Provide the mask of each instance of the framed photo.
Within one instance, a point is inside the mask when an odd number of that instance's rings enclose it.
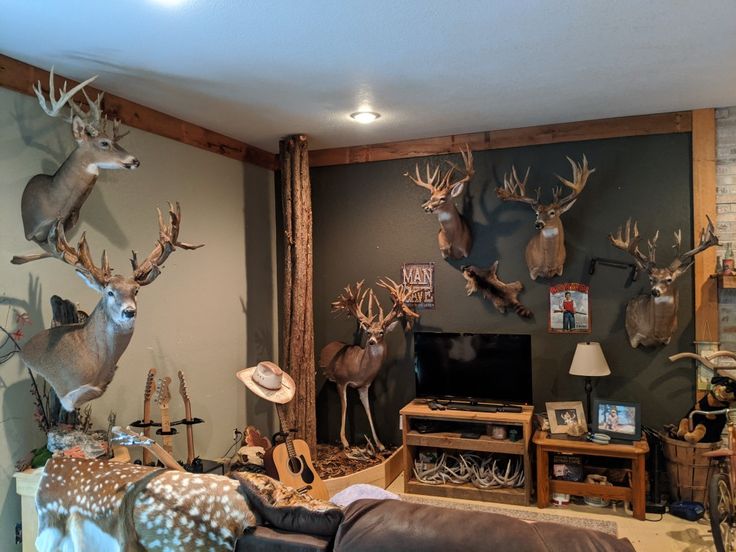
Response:
[[[595,399],[593,407],[593,431],[595,432],[607,434],[613,438],[623,440],[635,441],[641,439],[641,409],[639,403],[635,403],[615,401],[599,399]]]
[[[552,333],[591,333],[589,302],[589,286],[578,283],[564,283],[550,287],[550,305],[548,331]]]
[[[550,433],[566,433],[571,426],[576,426],[582,424],[587,425],[583,405],[581,401],[573,401],[571,402],[549,402],[545,403],[549,420],[550,428]]]

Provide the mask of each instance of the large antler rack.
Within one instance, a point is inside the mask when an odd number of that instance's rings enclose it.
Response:
[[[180,229],[181,217],[181,211],[179,201],[175,207],[169,202],[170,225],[165,224],[161,210],[157,208],[159,229],[159,238],[150,254],[139,264],[137,254],[133,250],[131,261],[133,272],[133,279],[140,285],[147,285],[153,282],[161,272],[161,267],[172,252],[179,248],[187,250],[193,250],[201,247],[205,244],[194,245],[178,241],[178,237]]]
[[[616,247],[628,253],[634,258],[639,269],[644,270],[648,270],[654,263],[656,243],[659,235],[658,229],[653,239],[648,241],[649,251],[649,256],[644,255],[639,248],[640,237],[637,222],[633,221],[633,235],[632,232],[632,220],[630,217],[623,228],[619,227],[616,237],[609,233],[609,241]]]
[[[706,215],[708,223],[706,228],[700,230],[699,241],[698,245],[694,248],[677,256],[672,262],[669,267],[670,270],[683,272],[689,268],[694,262],[694,256],[712,246],[717,246],[719,243],[718,238],[714,233],[714,227],[710,218]],[[681,231],[675,233],[676,246],[678,250],[681,244]]]
[[[82,233],[76,249],[70,245],[66,239],[63,225],[63,221],[59,221],[56,226],[49,236],[49,241],[54,244],[56,256],[64,262],[73,266],[89,275],[102,286],[106,285],[110,280],[112,276],[112,272],[106,252],[103,250],[100,267],[96,266],[92,260],[88,244],[86,238],[86,233]]]
[[[372,290],[363,288],[365,280],[361,280],[354,285],[349,285],[344,288],[343,292],[331,305],[331,309],[333,313],[344,314],[354,317],[362,326],[369,326],[375,319],[372,309],[375,298]],[[368,298],[368,314],[364,313],[363,309],[366,298]]]
[[[553,191],[553,202],[563,206],[575,201],[584,188],[590,175],[596,170],[594,169],[589,169],[587,159],[583,154],[582,164],[578,164],[568,156],[567,159],[572,168],[573,178],[572,182],[558,175],[555,176],[566,186],[572,190],[570,194],[561,198],[562,188],[556,187]]]
[[[378,281],[377,285],[385,289],[389,292],[393,303],[391,311],[384,318],[382,309],[379,305],[379,319],[383,327],[386,328],[392,324],[396,319],[400,317],[404,319],[404,325],[407,330],[411,329],[415,320],[419,318],[418,314],[408,307],[407,302],[411,299],[415,292],[403,284],[399,284],[390,278],[386,277]]]
[[[519,179],[518,175],[514,166],[512,166],[511,175],[504,174],[504,184],[502,188],[496,188],[497,197],[504,201],[514,201],[528,204],[534,208],[540,203],[541,188],[537,188],[536,193],[536,198],[528,196],[526,192],[526,186],[530,171],[530,167],[528,167],[523,179]]]
[[[464,165],[464,171],[455,164],[450,161],[445,161],[451,168],[443,174],[440,171],[441,165],[438,164],[433,171],[429,162],[426,163],[426,177],[424,180],[420,173],[419,164],[415,164],[415,177],[408,172],[403,174],[412,180],[415,184],[428,190],[433,193],[441,190],[450,189],[460,184],[468,182],[474,175],[473,156],[470,147],[466,144],[464,149],[460,147],[460,152]],[[451,179],[455,171],[463,171],[464,175],[458,180],[451,182]]]

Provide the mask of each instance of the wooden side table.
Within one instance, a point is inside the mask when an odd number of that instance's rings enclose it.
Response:
[[[631,444],[613,444],[603,445],[586,441],[570,440],[556,438],[545,431],[537,431],[533,438],[537,452],[537,504],[540,509],[549,506],[551,494],[555,492],[583,496],[590,496],[608,499],[631,501],[634,517],[640,520],[645,520],[645,496],[646,492],[645,469],[645,461],[649,448],[645,437]],[[631,487],[610,486],[551,479],[549,472],[549,453],[572,454],[613,458],[622,458],[630,460],[632,464],[632,480]]]

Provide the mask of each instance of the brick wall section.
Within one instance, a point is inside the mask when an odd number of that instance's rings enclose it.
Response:
[[[717,152],[717,191],[716,195],[717,209],[717,234],[722,245],[719,249],[718,254],[722,259],[726,244],[731,242],[732,248],[736,252],[736,106],[716,110]],[[736,350],[736,289],[719,290],[720,339],[722,349]]]

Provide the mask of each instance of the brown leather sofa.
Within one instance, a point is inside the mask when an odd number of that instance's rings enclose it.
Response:
[[[346,552],[446,552],[451,550],[476,551],[512,550],[516,552],[636,552],[630,542],[601,532],[546,522],[531,523],[504,515],[443,508],[394,500],[378,500],[362,499],[351,504],[344,510],[344,518],[333,538],[284,532],[270,527],[260,527],[238,540],[236,552],[319,552],[323,551]]]

